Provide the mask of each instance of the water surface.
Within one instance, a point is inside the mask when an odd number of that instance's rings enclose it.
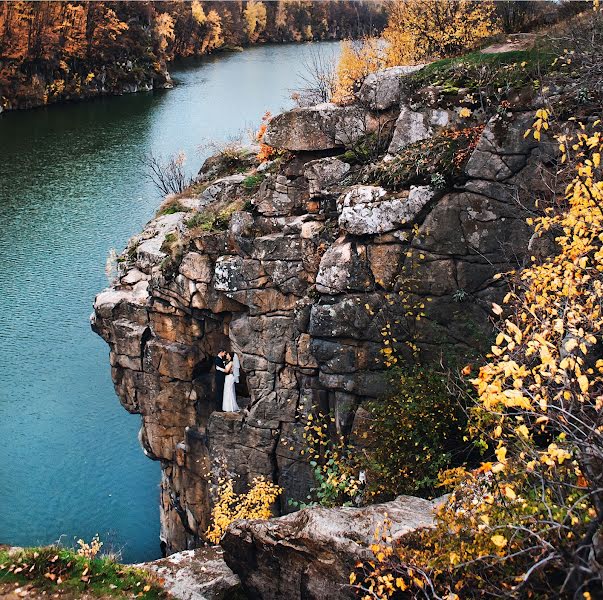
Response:
[[[79,536],[88,540],[96,533],[114,549],[121,549],[125,561],[149,560],[158,556],[158,497],[159,465],[145,458],[136,440],[140,417],[127,414],[120,405],[111,384],[107,345],[90,330],[88,321],[94,295],[108,284],[103,270],[110,248],[119,248],[153,216],[160,200],[151,183],[145,179],[138,160],[149,151],[166,156],[184,149],[191,172],[197,171],[207,151],[198,149],[205,141],[229,139],[250,125],[257,126],[266,110],[276,113],[290,105],[289,94],[313,45],[274,45],[175,66],[172,71],[177,86],[171,90],[0,114],[0,542],[19,545],[48,544],[60,538],[69,545]],[[337,44],[320,44],[329,53],[337,53]]]

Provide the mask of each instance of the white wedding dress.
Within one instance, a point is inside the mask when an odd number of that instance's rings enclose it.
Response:
[[[236,401],[235,380],[235,375],[232,373],[228,373],[225,378],[223,397],[223,401],[222,410],[225,412],[239,412],[240,410],[238,405]]]

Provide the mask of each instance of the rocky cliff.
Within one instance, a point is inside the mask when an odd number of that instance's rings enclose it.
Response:
[[[404,361],[420,352],[423,360],[458,361],[486,348],[490,340],[489,309],[504,291],[493,275],[518,266],[527,254],[530,235],[524,212],[546,188],[546,146],[522,135],[532,122],[534,103],[531,96],[465,117],[458,104],[464,90],[448,93],[439,86],[426,86],[409,94],[403,84],[412,74],[400,67],[367,78],[352,106],[325,105],[296,109],[273,118],[263,140],[280,151],[276,159],[258,166],[242,151],[239,160],[217,156],[207,161],[196,184],[133,238],[120,259],[120,275],[113,285],[96,297],[91,326],[109,343],[112,378],[124,408],[143,417],[139,438],[147,456],[161,462],[161,539],[167,553],[197,546],[208,526],[216,473],[224,470],[237,475],[240,487],[261,474],[285,488],[279,512],[289,512],[289,499],[304,499],[312,482],[311,472],[302,456],[304,423],[310,411],[333,412],[337,429],[346,435],[360,427],[363,401],[388,393],[383,353],[384,336]],[[238,392],[245,409],[240,415],[217,412],[212,389],[212,357],[223,347],[238,352],[243,370]]]

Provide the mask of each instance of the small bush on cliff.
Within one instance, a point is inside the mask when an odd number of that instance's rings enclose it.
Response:
[[[83,553],[57,546],[31,548],[16,552],[0,549],[0,586],[14,584],[24,588],[29,586],[45,595],[78,598],[85,594],[89,596],[128,598],[135,597],[150,600],[167,599],[167,594],[160,588],[160,581],[147,572],[136,568],[122,565],[107,557],[97,558],[89,553]],[[93,545],[88,545],[89,550]],[[7,591],[5,587],[2,592]]]
[[[391,368],[392,395],[363,405],[367,413],[363,420],[363,425],[353,434],[361,441],[362,451],[339,435],[330,433],[333,418],[323,415],[309,415],[304,432],[307,447],[304,453],[309,457],[317,485],[311,491],[307,502],[299,506],[320,505],[329,507],[357,505],[392,499],[401,494],[411,494],[432,497],[442,493],[439,477],[441,470],[465,465],[475,452],[474,446],[467,441],[467,404],[473,401],[467,387],[453,380],[452,375],[417,366],[411,369]]]
[[[251,194],[258,190],[258,189],[265,177],[264,173],[256,173],[246,177],[242,183],[242,187],[244,188],[247,193]]]
[[[272,507],[283,489],[262,477],[258,477],[253,480],[251,489],[245,493],[239,494],[235,493],[233,480],[229,478],[219,481],[218,492],[218,498],[212,511],[212,523],[206,534],[206,538],[214,544],[218,544],[230,523],[239,519],[269,519],[272,515]]]
[[[483,124],[456,129],[448,129],[426,140],[418,141],[405,148],[391,160],[378,162],[369,165],[358,171],[354,177],[357,182],[379,185],[395,191],[406,188],[410,185],[433,184],[434,175],[440,189],[446,186],[462,175],[465,165],[475,147],[484,128]]]
[[[329,425],[333,423],[334,419],[322,414],[314,415],[310,414],[305,425],[303,437],[306,443],[306,449],[301,452],[309,458],[316,484],[311,490],[307,498],[308,502],[292,503],[300,508],[319,505],[327,507],[350,506],[362,503],[362,491],[363,483],[360,478],[360,466],[357,460],[358,456],[353,447],[349,446],[341,435],[330,436]]]
[[[454,386],[450,374],[437,372],[422,366],[411,369],[396,368],[392,370],[392,384],[395,391],[389,398],[372,401],[365,407],[367,411],[368,437],[366,441],[366,458],[364,462],[367,474],[367,495],[375,500],[391,499],[400,494],[412,494],[431,498],[441,493],[438,476],[441,470],[466,464],[473,448],[467,441],[467,401],[468,395]]]
[[[246,203],[242,200],[235,200],[225,205],[206,208],[202,211],[194,213],[185,223],[193,236],[197,233],[202,233],[224,231],[228,229],[231,218],[234,212],[245,209]]]
[[[158,157],[151,153],[146,155],[142,159],[142,163],[145,169],[144,174],[154,185],[162,195],[175,194],[180,194],[192,184],[192,178],[186,174],[185,166],[186,160],[186,155],[182,151],[167,158]]]
[[[176,198],[172,197],[163,202],[160,207],[156,215],[157,217],[167,215],[175,214],[181,212],[189,212],[189,209],[185,206]]]

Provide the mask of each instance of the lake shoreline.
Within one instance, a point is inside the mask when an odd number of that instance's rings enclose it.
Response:
[[[339,43],[341,39],[322,40],[286,41],[281,42],[273,41],[250,44],[243,46],[226,46],[205,54],[177,57],[158,67],[151,65],[117,65],[102,65],[103,73],[108,66],[111,74],[109,88],[105,85],[106,77],[94,79],[89,86],[82,88],[82,79],[91,67],[87,64],[80,71],[72,74],[72,82],[80,95],[58,93],[54,95],[47,92],[53,85],[53,69],[43,69],[29,80],[22,83],[21,87],[29,86],[33,91],[31,95],[14,101],[2,95],[0,105],[0,116],[7,113],[36,110],[51,106],[76,104],[102,98],[172,89],[176,84],[172,78],[171,71],[194,61],[200,65],[207,61],[218,60],[234,53],[242,53],[258,47],[300,46],[319,43]],[[64,86],[69,89],[70,82]],[[101,88],[97,85],[101,79]],[[18,92],[12,95],[17,96]]]

